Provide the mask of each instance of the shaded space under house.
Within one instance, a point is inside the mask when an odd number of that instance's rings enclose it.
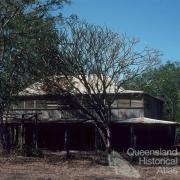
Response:
[[[35,83],[17,95],[10,111],[4,113],[4,124],[7,136],[6,139],[8,143],[8,147],[11,148],[17,146],[23,147],[24,146],[36,146],[42,149],[55,150],[64,150],[68,144],[70,150],[87,150],[105,149],[99,135],[91,120],[82,123],[84,117],[76,113],[76,109],[69,109],[68,104],[64,104],[63,96],[59,94],[48,93],[43,90],[44,83]],[[112,149],[119,151],[124,151],[131,147],[138,149],[157,149],[161,148],[166,149],[173,149],[175,146],[176,129],[179,127],[179,123],[161,120],[163,117],[163,102],[161,99],[153,97],[141,91],[124,90],[119,93],[111,108],[112,115],[111,130],[112,139],[111,137]],[[63,106],[67,108],[59,108]],[[108,94],[111,95],[112,91]]]

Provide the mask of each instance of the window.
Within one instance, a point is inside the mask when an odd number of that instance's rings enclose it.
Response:
[[[117,108],[117,105],[118,101],[116,100],[112,103],[111,107],[113,108]]]
[[[117,105],[120,109],[121,106],[121,108],[126,107],[130,107],[130,99],[120,99],[118,100],[117,101]]]
[[[131,100],[131,107],[143,107],[143,100]]]
[[[35,108],[35,105],[33,100],[28,100],[30,101],[25,101],[25,108],[27,109],[31,109]]]
[[[13,109],[24,109],[25,107],[25,102],[23,101],[20,101],[16,102],[12,105]]]
[[[35,102],[36,108],[42,109],[47,108],[47,105],[46,100],[36,100]]]

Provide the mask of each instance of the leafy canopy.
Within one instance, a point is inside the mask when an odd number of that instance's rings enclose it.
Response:
[[[0,101],[1,109],[5,106],[12,95],[17,93],[20,90],[38,79],[51,73],[51,69],[53,69],[53,65],[54,55],[58,48],[58,31],[56,28],[56,22],[62,21],[61,8],[70,1],[66,0],[1,0],[0,7],[0,90],[1,92],[0,97]],[[55,9],[56,13],[53,13]]]

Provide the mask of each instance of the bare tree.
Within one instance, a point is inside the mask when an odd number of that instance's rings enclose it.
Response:
[[[81,110],[88,117],[87,120],[90,118],[98,130],[105,145],[107,151],[111,152],[111,135],[109,126],[111,121],[111,106],[117,95],[123,91],[122,86],[124,82],[141,74],[149,68],[155,65],[159,60],[160,53],[156,50],[145,47],[142,51],[138,51],[136,47],[138,40],[134,38],[130,39],[125,35],[119,35],[106,28],[89,24],[85,22],[71,21],[69,22],[65,30],[67,39],[61,40],[60,50],[63,55],[60,59],[62,67],[61,72],[66,79],[68,86],[72,87],[73,91],[66,91],[66,88],[63,89],[71,100],[71,104]],[[83,101],[82,97],[87,97]]]
[[[62,54],[60,61],[63,66],[61,72],[66,79],[68,85],[72,86],[73,91],[68,91],[64,88],[64,93],[72,99],[71,104],[81,109],[82,112],[88,117],[87,120],[90,118],[98,130],[105,145],[107,152],[111,152],[111,135],[109,126],[111,121],[111,106],[117,95],[123,91],[122,85],[128,80],[133,78],[141,74],[149,68],[157,64],[160,54],[157,50],[146,47],[142,51],[137,51],[136,45],[139,41],[134,38],[130,39],[125,35],[119,35],[106,28],[89,24],[85,22],[71,21],[66,27],[65,31],[67,36],[68,37],[61,42],[60,50]],[[86,97],[85,100],[81,100],[83,96]]]

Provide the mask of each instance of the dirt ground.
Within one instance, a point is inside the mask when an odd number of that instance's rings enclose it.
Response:
[[[97,164],[97,159],[93,159],[89,156],[85,156],[80,158],[75,156],[66,161],[64,156],[56,154],[51,154],[43,157],[44,158],[26,157],[18,156],[4,157],[0,157],[0,180],[18,180],[25,179],[52,180],[95,180],[109,180],[122,179],[127,180],[132,178],[123,177],[116,168],[107,166],[108,165],[103,164],[103,159],[100,163],[99,159]],[[168,167],[168,169],[159,169],[159,167],[148,167],[136,165],[132,166],[139,171],[141,177],[137,179],[172,180],[178,180],[180,176],[180,166]]]

